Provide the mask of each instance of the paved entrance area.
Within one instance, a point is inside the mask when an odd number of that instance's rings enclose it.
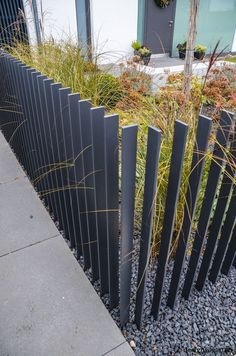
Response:
[[[9,147],[0,131],[0,291],[0,356],[66,356],[133,355],[133,352],[96,293],[45,209]]]

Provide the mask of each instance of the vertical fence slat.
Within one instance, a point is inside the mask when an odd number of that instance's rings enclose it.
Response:
[[[234,257],[236,254],[236,226],[235,226],[232,234],[231,239],[226,252],[223,263],[222,262],[221,273],[227,275],[228,275],[229,271],[234,259]]]
[[[145,294],[146,281],[148,264],[150,256],[150,249],[152,229],[152,225],[153,215],[155,204],[155,199],[157,184],[157,180],[159,157],[160,153],[161,137],[161,131],[153,127],[149,127],[148,132],[148,137],[146,161],[144,194],[141,232],[140,251],[138,272],[137,287],[136,297],[135,314],[135,322],[140,329],[142,323],[143,315],[143,310]]]
[[[105,142],[105,171],[106,193],[106,203],[107,225],[107,234],[108,256],[108,274],[109,284],[110,304],[110,308],[117,306],[119,301],[118,294],[118,270],[119,266],[118,257],[119,259],[118,250],[119,218],[119,194],[118,163],[119,143],[118,136],[119,120],[118,115],[104,116]]]
[[[186,299],[188,299],[193,284],[197,266],[202,248],[203,243],[206,235],[209,224],[215,198],[218,187],[224,159],[224,150],[227,144],[228,139],[232,123],[231,118],[226,111],[221,112],[220,126],[217,131],[216,142],[215,147],[213,152],[214,158],[211,163],[209,172],[208,179],[203,202],[201,209],[200,215],[196,232],[186,275],[182,292],[182,296]]]
[[[59,95],[59,91],[61,88],[61,83],[52,83],[51,86],[52,108],[53,125],[51,131],[53,138],[53,143],[56,145],[53,147],[54,155],[54,161],[55,185],[55,190],[54,188],[55,193],[56,203],[58,207],[58,220],[60,228],[65,232],[65,237],[68,238],[68,231],[66,225],[66,217],[65,210],[64,197],[63,193],[61,189],[63,185],[61,170],[60,150],[59,149],[62,138],[62,135],[60,123],[60,117],[61,111],[60,113]]]
[[[30,87],[28,99],[30,103],[30,112],[32,127],[32,131],[34,136],[32,141],[34,146],[31,155],[34,162],[32,174],[32,178],[39,192],[43,192],[45,188],[44,183],[39,177],[42,168],[44,164],[44,158],[42,144],[41,121],[42,120],[41,105],[39,98],[40,94],[38,84],[38,78],[46,79],[46,76],[41,75],[41,73],[35,71],[31,73],[29,71],[29,76],[28,80]]]
[[[100,277],[100,282],[101,294],[108,293],[109,289],[108,278],[108,257],[107,234],[107,225],[106,202],[105,158],[105,138],[104,117],[105,111],[103,107],[93,108],[91,110],[92,135],[93,149],[93,167],[94,173],[95,195],[95,208],[96,212],[95,216],[97,227],[98,253]]]
[[[26,74],[26,70],[30,68],[26,66],[21,66],[19,67],[20,73],[20,77],[22,96],[22,101],[24,109],[24,124],[22,125],[22,129],[24,140],[24,147],[23,154],[21,158],[24,166],[27,172],[32,179],[32,163],[31,156],[33,151],[29,146],[29,139],[27,136],[28,127],[28,123],[30,115],[29,108],[29,100],[27,100],[29,95],[29,93],[27,89]]]
[[[69,184],[74,185],[75,187],[74,192],[71,196],[71,201],[74,218],[75,239],[76,249],[77,256],[78,258],[84,255],[83,250],[83,242],[80,215],[79,190],[79,182],[77,174],[77,171],[80,171],[81,161],[81,156],[80,158],[81,150],[81,144],[79,136],[80,131],[79,118],[79,108],[78,103],[80,99],[80,94],[69,94],[68,98],[69,102],[69,119],[71,136],[70,143],[71,147],[70,149],[73,160],[73,164],[69,171]]]
[[[188,241],[190,235],[194,214],[196,208],[197,198],[199,190],[204,166],[205,158],[205,154],[207,149],[209,136],[211,128],[212,122],[208,117],[200,116],[199,118],[193,155],[192,159],[190,175],[188,183],[188,187],[186,197],[186,201],[184,209],[184,217],[179,236],[178,240],[178,244],[176,252],[174,264],[168,296],[167,301],[167,305],[172,308],[175,306],[176,298],[179,287],[179,284],[183,269],[183,266],[186,254]]]
[[[221,228],[224,217],[232,186],[236,168],[236,138],[231,142],[230,153],[230,162],[227,161],[223,178],[217,202],[216,208],[212,222],[211,227],[207,241],[206,248],[203,257],[198,276],[195,287],[200,291],[203,289],[207,276],[210,266],[212,257],[217,243],[217,239]]]
[[[134,216],[135,202],[135,188],[136,166],[137,140],[137,135],[138,125],[133,125],[122,128],[122,157],[121,161],[122,166],[121,187],[121,251],[120,274],[120,322],[121,326],[128,322],[129,318],[130,299],[131,287],[132,263],[133,241]]]
[[[53,161],[52,157],[51,140],[51,127],[49,126],[48,111],[47,104],[48,106],[48,98],[46,92],[46,87],[50,88],[50,86],[53,82],[53,80],[49,79],[42,79],[40,84],[41,88],[40,89],[42,98],[43,106],[43,129],[45,149],[45,166],[43,170],[42,169],[42,173],[45,177],[46,183],[46,188],[47,190],[44,195],[48,204],[48,206],[50,213],[53,213],[56,217],[56,214],[54,214],[56,209],[55,202],[53,194],[51,194],[51,190],[53,189],[53,182],[52,177],[50,173],[51,165]]]
[[[49,166],[47,171],[50,178],[50,191],[47,193],[50,195],[53,205],[53,214],[55,219],[59,222],[60,218],[59,206],[57,193],[54,189],[58,186],[56,176],[57,172],[54,171],[54,166],[56,162],[55,159],[55,150],[56,146],[55,135],[53,135],[54,121],[53,111],[53,107],[51,91],[51,86],[54,84],[52,80],[48,79],[43,81],[44,87],[44,91],[46,99],[46,117],[44,118],[47,129],[48,138],[47,136],[48,147],[49,161],[50,166]]]
[[[182,174],[186,142],[188,130],[188,125],[180,121],[176,120],[174,130],[174,136],[172,150],[168,183],[166,200],[164,218],[162,230],[160,248],[158,258],[153,300],[151,312],[155,319],[158,317],[166,272],[167,265],[173,233],[174,224],[177,204],[179,196],[180,185]]]
[[[24,105],[23,96],[23,86],[21,78],[22,74],[21,67],[23,67],[23,65],[20,61],[16,64],[15,71],[17,87],[17,90],[19,97],[20,106],[22,114],[21,120],[20,121],[20,125],[18,128],[18,135],[20,138],[20,143],[18,147],[19,148],[18,153],[18,158],[23,165],[24,160],[23,158],[25,154],[25,145],[24,132],[24,128],[26,117],[26,110]],[[24,168],[26,169],[25,165]]]
[[[211,268],[209,276],[209,280],[213,283],[215,283],[219,273],[228,243],[230,239],[234,229],[236,221],[236,185],[235,185],[233,190],[232,195],[230,202],[229,207],[227,211],[219,242],[216,251]]]
[[[64,88],[59,90],[59,97],[61,116],[60,114],[62,133],[62,141],[59,148],[60,150],[60,161],[64,162],[64,166],[61,171],[63,183],[64,188],[63,189],[65,206],[66,206],[66,213],[68,230],[68,234],[71,248],[75,248],[75,235],[73,213],[71,204],[72,200],[71,196],[74,192],[69,183],[69,169],[70,161],[72,156],[71,143],[70,145],[71,139],[70,125],[69,118],[69,106],[68,97],[70,93],[69,88]]]
[[[46,193],[51,187],[49,174],[46,173],[49,169],[50,162],[48,150],[49,151],[48,145],[49,143],[48,131],[49,129],[47,125],[47,114],[46,99],[44,89],[44,81],[49,79],[42,76],[37,76],[38,91],[39,95],[38,99],[40,103],[40,119],[38,124],[40,132],[40,137],[41,141],[40,143],[41,147],[40,150],[42,157],[42,167],[38,173],[39,178],[42,183],[42,187]],[[42,197],[51,211],[52,209],[52,198],[50,194],[42,194]],[[49,82],[52,83],[52,81]]]
[[[86,100],[80,100],[80,117],[81,129],[82,157],[83,170],[84,180],[83,180],[85,189],[84,190],[84,195],[85,201],[84,210],[80,212],[82,216],[83,214],[83,219],[86,220],[87,228],[87,239],[89,246],[90,260],[93,278],[94,280],[98,280],[98,257],[97,252],[96,229],[95,206],[94,180],[94,176],[92,154],[92,142],[91,119],[91,103]]]

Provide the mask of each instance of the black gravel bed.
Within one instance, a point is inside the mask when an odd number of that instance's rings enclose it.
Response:
[[[155,281],[155,264],[149,267],[148,273],[145,305],[144,310],[144,321],[141,330],[138,330],[136,326],[133,322],[134,316],[135,295],[138,263],[136,255],[134,259],[132,275],[132,284],[131,321],[122,330],[123,334],[132,347],[136,355],[236,355],[236,269],[232,268],[228,276],[220,275],[215,285],[207,281],[204,289],[201,293],[194,289],[188,301],[184,300],[180,295],[174,311],[169,308],[165,304],[173,266],[173,260],[168,265],[163,295],[163,299],[158,320],[154,320],[150,314],[154,283]],[[119,326],[119,307],[110,312],[114,320]],[[101,298],[108,309],[109,307],[109,299],[107,295]],[[94,284],[95,290],[99,293],[99,281]],[[91,273],[87,270],[86,275],[91,281]],[[83,266],[83,260],[79,261]]]

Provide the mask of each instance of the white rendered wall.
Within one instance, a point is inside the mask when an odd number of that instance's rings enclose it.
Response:
[[[236,29],[235,31],[234,38],[232,46],[232,50],[230,51],[235,52],[236,52]]]
[[[77,40],[77,26],[76,15],[75,0],[37,0],[39,17],[42,21],[44,29],[45,39],[53,38],[56,41],[69,39]]]
[[[113,62],[121,58],[126,58],[132,51],[131,46],[131,42],[137,38],[137,30],[138,8],[138,0],[91,0],[91,11],[92,33],[92,39],[94,47],[98,53],[107,52],[102,58],[107,60]]]
[[[26,20],[27,27],[28,31],[29,39],[30,44],[34,44],[37,42],[36,39],[36,35],[34,19],[33,14],[32,7],[31,3],[27,0],[23,0],[24,11]]]

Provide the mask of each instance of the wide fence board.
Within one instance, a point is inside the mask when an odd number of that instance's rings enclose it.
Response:
[[[195,287],[200,291],[203,289],[207,276],[210,266],[212,258],[220,231],[224,218],[230,194],[233,184],[234,177],[236,169],[236,134],[231,143],[230,151],[229,160],[226,161],[226,165],[219,194],[217,201],[216,209],[214,214],[206,246],[200,268]],[[233,116],[229,114],[232,119],[233,121]]]
[[[121,246],[120,269],[120,322],[121,326],[127,323],[129,319],[130,300],[131,288],[132,264],[133,242],[134,217],[135,203],[135,188],[136,166],[137,142],[137,135],[138,125],[133,125],[131,126],[122,127],[122,154],[121,163],[122,167],[121,186]]]
[[[228,275],[230,268],[236,255],[236,226],[234,226],[234,229],[231,238],[230,242],[229,242],[227,250],[222,264],[221,271],[222,274]]]
[[[211,214],[222,170],[222,167],[224,163],[225,152],[224,151],[227,145],[228,140],[232,124],[232,120],[229,114],[225,111],[221,113],[220,125],[217,131],[215,147],[213,153],[214,158],[211,162],[210,169],[208,176],[207,184],[201,209],[197,228],[194,240],[190,258],[182,292],[182,296],[186,299],[189,297],[194,280],[195,275],[203,244],[207,231],[210,221]]]
[[[140,328],[142,324],[143,316],[143,310],[145,295],[146,282],[148,265],[150,256],[150,250],[152,230],[153,216],[155,204],[155,199],[157,184],[158,165],[160,152],[161,140],[161,131],[153,127],[149,127],[148,132],[147,152],[146,157],[145,180],[143,204],[142,221],[141,233],[139,261],[137,285],[136,299],[135,312],[135,321],[138,327]]]
[[[119,265],[119,255],[118,251],[119,235],[119,191],[118,168],[119,140],[118,134],[119,122],[118,115],[104,116],[105,142],[105,173],[106,195],[106,205],[107,227],[108,262],[108,277],[109,283],[110,305],[111,309],[118,305],[119,301],[119,277],[118,273]]]
[[[180,279],[182,275],[183,267],[186,255],[187,248],[197,202],[197,199],[201,181],[205,160],[205,156],[208,145],[208,141],[212,125],[212,121],[208,118],[200,115],[198,123],[194,148],[189,179],[185,205],[184,208],[184,216],[183,221],[179,235],[177,248],[175,258],[167,300],[167,305],[172,308],[174,308],[179,287]]]
[[[108,278],[108,254],[107,231],[106,197],[105,162],[105,136],[104,119],[105,111],[103,107],[93,108],[91,110],[92,139],[93,151],[93,165],[94,177],[95,199],[95,216],[97,228],[97,235],[96,235],[98,250],[99,269],[100,279],[100,288],[102,294],[108,293],[109,289]]]
[[[236,223],[236,185],[235,185],[233,190],[228,209],[224,224],[222,228],[222,230],[218,245],[216,251],[212,264],[211,269],[209,275],[209,280],[213,283],[215,283],[219,273],[225,253],[232,234]]]
[[[151,312],[155,319],[158,318],[162,296],[164,281],[165,280],[168,258],[170,251],[170,246],[172,241],[175,217],[177,204],[179,196],[185,150],[188,129],[188,125],[176,119],[174,127],[174,134],[171,159],[166,198],[164,218],[161,236],[160,248],[158,256],[157,267],[152,306]]]

